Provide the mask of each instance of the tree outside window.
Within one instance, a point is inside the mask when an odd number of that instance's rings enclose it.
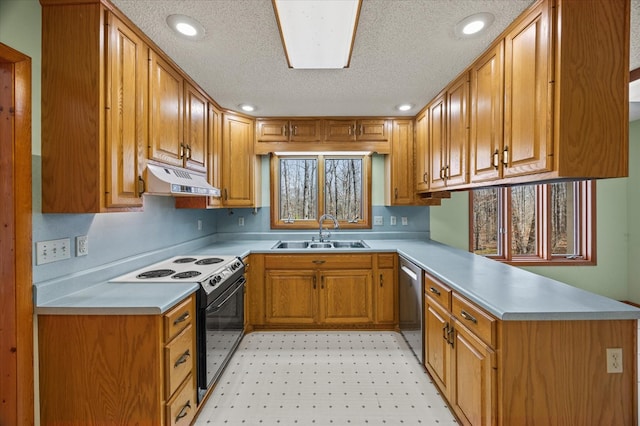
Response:
[[[542,263],[547,264],[595,264],[595,182],[589,181],[561,182],[546,184],[516,186],[509,188],[485,188],[471,191],[470,214],[470,251],[482,255],[511,263],[538,265]]]
[[[318,218],[325,213],[335,216],[343,228],[370,228],[370,157],[363,155],[283,155],[272,157],[272,206],[277,206],[272,211],[272,228],[304,229],[318,226]]]

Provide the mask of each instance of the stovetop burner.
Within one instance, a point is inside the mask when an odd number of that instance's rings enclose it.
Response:
[[[223,261],[223,259],[215,257],[211,258],[206,258],[199,260],[194,264],[198,265],[209,265],[219,263]]]
[[[174,279],[186,279],[195,277],[201,275],[201,272],[195,271],[183,271],[185,272],[181,272],[177,273],[170,278]]]
[[[171,275],[175,273],[175,271],[170,269],[159,269],[157,270],[146,271],[137,275],[136,278],[143,279],[149,279],[166,277]]]
[[[191,263],[197,260],[196,258],[190,257],[182,257],[184,258],[179,258],[173,261],[173,263],[181,264],[186,263]]]

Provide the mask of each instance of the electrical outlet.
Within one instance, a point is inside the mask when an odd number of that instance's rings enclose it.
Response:
[[[390,225],[395,226],[396,224],[396,216],[390,216]]]
[[[70,238],[66,238],[62,239],[36,242],[36,266],[70,258]]]
[[[403,226],[407,226],[408,224],[408,219],[407,217],[403,217],[401,218],[402,224]]]
[[[245,224],[244,217],[239,217],[238,220],[238,226],[242,227]]]
[[[197,222],[197,230],[202,230],[202,220],[198,219]]]
[[[75,240],[76,246],[76,255],[77,257],[84,256],[88,255],[89,250],[88,245],[88,236],[84,235],[86,236],[77,236]]]
[[[383,224],[383,216],[374,216],[374,222],[373,224],[378,226],[382,226]]]
[[[606,348],[607,366],[607,373],[623,373],[622,356],[622,348]]]

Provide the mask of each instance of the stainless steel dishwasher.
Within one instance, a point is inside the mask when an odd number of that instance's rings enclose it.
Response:
[[[423,278],[423,274],[421,268],[404,258],[400,256],[399,281],[399,326],[401,333],[418,359],[423,363]]]

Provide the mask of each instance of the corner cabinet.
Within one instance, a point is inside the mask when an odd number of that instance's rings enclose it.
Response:
[[[222,122],[221,161],[219,165],[221,169],[221,199],[222,207],[260,207],[261,191],[260,183],[261,172],[259,158],[254,153],[254,120],[245,116],[224,112],[222,116]]]
[[[388,329],[396,325],[395,296],[395,254],[381,255],[359,253],[274,255],[252,255],[252,262],[264,267],[262,284],[254,283],[252,295],[249,301],[249,325],[252,329],[315,328],[367,328]]]
[[[195,296],[191,295],[162,315],[38,315],[41,419],[42,424],[122,424],[189,425],[194,418],[197,408],[195,316]]]
[[[114,211],[141,210],[142,202],[140,183],[148,137],[147,132],[148,103],[147,99],[149,46],[134,31],[99,3],[72,5],[64,5],[42,0],[42,213],[94,213]]]

